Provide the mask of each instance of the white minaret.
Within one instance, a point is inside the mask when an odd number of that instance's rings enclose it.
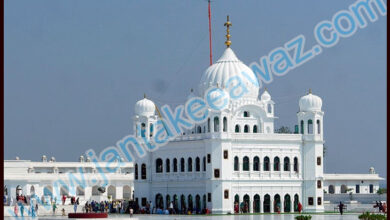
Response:
[[[302,135],[302,149],[303,191],[303,197],[300,199],[303,206],[304,211],[309,212],[324,212],[323,197],[323,143],[324,145],[323,136],[323,118],[324,112],[321,110],[322,102],[321,98],[311,93],[311,89],[309,92],[306,96],[301,97],[299,104],[300,110],[297,114],[298,119],[299,131]]]
[[[156,131],[155,125],[159,117],[155,113],[156,107],[153,101],[146,98],[144,94],[144,98],[138,101],[135,105],[135,114],[133,118],[133,127],[134,135],[141,143],[145,142],[145,139],[148,140],[152,139]],[[146,144],[142,144],[144,148],[145,152],[145,156],[140,158],[135,158],[134,165],[135,172],[134,185],[136,190],[134,192],[134,197],[138,199],[138,204],[141,205],[146,201],[142,201],[142,198],[147,198],[148,201],[155,201],[151,198],[150,185],[151,180],[153,163],[152,158],[152,152],[147,151],[145,145]],[[142,192],[149,192],[149,194],[145,194]]]

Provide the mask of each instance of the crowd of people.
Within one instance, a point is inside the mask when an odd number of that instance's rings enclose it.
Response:
[[[387,205],[385,201],[384,203],[376,201],[374,207],[374,208],[378,208],[378,212],[387,213]]]
[[[240,203],[236,202],[234,204],[234,212],[235,214],[242,213],[249,213],[249,206],[248,202],[244,202],[244,201],[239,204]],[[276,202],[275,200],[274,205],[276,214],[281,212],[280,202]],[[297,210],[300,214],[302,210],[302,205],[299,201],[297,205],[294,210]],[[255,208],[255,203],[254,206]]]

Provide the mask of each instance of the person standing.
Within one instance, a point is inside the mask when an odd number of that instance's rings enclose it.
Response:
[[[340,201],[339,206],[339,211],[342,216],[343,214],[344,204]]]
[[[54,203],[53,201],[52,206],[53,215],[55,215],[55,212],[57,207],[55,201]]]
[[[152,201],[150,201],[150,210],[151,208],[150,214],[153,214],[154,212],[154,207]]]
[[[16,203],[14,207],[14,212],[15,216],[18,216],[18,204]]]
[[[302,209],[302,205],[299,201],[298,203],[298,212],[301,213]]]
[[[35,210],[37,217],[38,215],[38,201],[35,206]]]

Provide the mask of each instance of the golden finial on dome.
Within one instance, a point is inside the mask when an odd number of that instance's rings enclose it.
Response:
[[[309,88],[309,94],[312,94],[312,90],[313,89]]]
[[[268,91],[267,87],[265,87],[265,91]]]
[[[144,93],[144,98],[146,98],[146,93]]]
[[[191,94],[193,92],[193,88],[191,88],[190,90]]]
[[[230,47],[231,43],[230,38],[231,34],[230,36],[230,31],[229,29],[231,25],[232,27],[232,24],[229,20],[229,15],[227,15],[227,22],[223,25],[227,27],[226,31],[227,35],[226,33],[226,37],[227,41],[226,39],[225,44],[227,47]]]

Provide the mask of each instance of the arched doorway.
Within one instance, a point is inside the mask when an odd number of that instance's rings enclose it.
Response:
[[[155,200],[156,208],[163,209],[164,207],[164,203],[163,198],[161,194],[157,194],[155,198]]]
[[[60,190],[60,194],[61,196],[66,195],[64,196],[69,196],[69,190],[67,186],[61,186]]]
[[[254,197],[254,204],[253,208],[255,213],[259,213],[260,211],[260,197],[257,193]]]
[[[192,212],[193,210],[193,199],[192,195],[188,195],[188,210]]]
[[[35,195],[35,187],[32,185],[30,188],[30,194],[31,196]]]
[[[266,194],[264,197],[263,205],[263,209],[264,213],[270,213],[270,212],[271,208],[270,210],[271,204],[269,203],[271,203],[270,199],[270,195]]]
[[[182,213],[185,213],[186,207],[186,200],[184,195],[181,195],[181,204],[180,202],[181,206],[181,209]]]
[[[176,212],[178,211],[178,196],[175,194],[173,197],[173,206]]]
[[[298,194],[295,194],[294,197],[294,212],[298,212],[299,210],[298,211],[299,198]]]
[[[99,196],[100,192],[99,194],[98,188],[100,188],[96,185],[92,187],[92,196]]]
[[[341,189],[340,192],[343,193],[347,193],[347,186],[345,185],[341,185]]]
[[[280,211],[281,206],[280,195],[278,194],[277,193],[274,197],[274,212],[276,212]]]
[[[79,196],[84,196],[85,194],[85,189],[83,187],[79,186],[77,186],[76,191],[76,195]]]
[[[16,197],[19,196],[21,196],[23,193],[22,187],[19,185],[16,187]]]
[[[170,195],[166,195],[166,209],[170,209],[169,208],[171,201]]]
[[[289,194],[286,194],[284,197],[284,212],[291,212],[291,199]]]
[[[131,199],[131,187],[127,185],[123,186],[123,199],[131,200],[129,199]]]
[[[329,185],[328,190],[329,194],[334,194],[335,192],[335,190],[334,185]]]
[[[115,200],[116,198],[116,187],[112,185],[110,185],[107,190],[107,195],[110,199],[111,197],[111,200]]]
[[[244,195],[243,199],[244,203],[244,211],[245,213],[249,213],[250,211],[250,199],[249,195],[245,194],[247,195]]]
[[[199,213],[200,213],[201,209],[201,200],[200,195],[196,195],[195,201],[196,200],[195,204],[196,212]]]

